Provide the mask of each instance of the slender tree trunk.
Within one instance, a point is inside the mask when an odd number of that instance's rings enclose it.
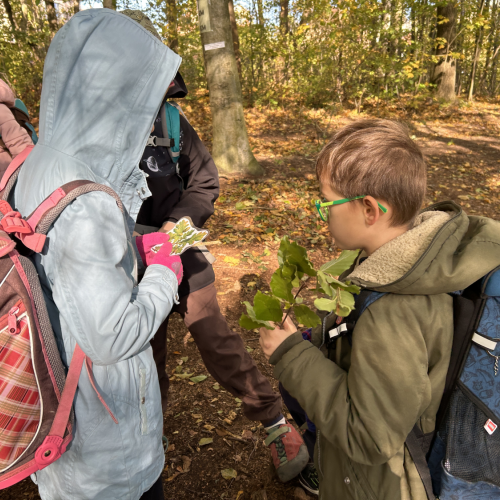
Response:
[[[47,18],[49,25],[50,29],[52,32],[56,32],[58,27],[57,24],[57,19],[55,7],[54,0],[45,0],[46,10],[47,14]]]
[[[287,35],[289,32],[289,25],[288,21],[289,9],[289,0],[280,0],[280,16],[279,14],[280,22],[280,31],[283,36]]]
[[[481,48],[481,42],[483,30],[483,25],[478,30],[476,36],[474,57],[471,72],[469,84],[468,101],[472,101],[474,93],[474,84],[476,73],[477,68],[477,64],[479,59]],[[481,0],[480,11],[479,15],[482,15],[485,5],[485,0]]]
[[[240,82],[242,77],[241,56],[238,30],[238,28],[235,17],[233,0],[228,0],[228,7],[231,26],[233,46],[234,51],[240,80]]]
[[[9,19],[12,29],[15,31],[17,28],[14,17],[13,16],[12,8],[10,3],[9,0],[3,0],[3,2],[4,8]]]
[[[201,37],[211,106],[213,133],[212,156],[219,170],[226,172],[239,172],[254,175],[262,175],[264,171],[255,158],[250,147],[244,118],[241,88],[233,46],[232,33],[227,0],[210,0],[209,9],[211,31],[201,31]]]
[[[264,22],[263,5],[263,0],[257,0],[257,7],[258,21],[260,26],[264,26]]]
[[[440,60],[436,65],[432,77],[432,81],[437,84],[437,97],[438,97],[450,102],[455,100],[456,67],[455,60],[449,55],[456,31],[456,23],[457,11],[456,4],[452,0],[445,4],[437,7],[437,19],[436,34],[438,45],[436,49],[436,55],[440,56]]]
[[[165,13],[167,20],[167,25],[165,28],[168,46],[174,51],[178,51],[179,46],[178,35],[178,22],[177,5],[176,0],[165,0]]]
[[[488,39],[486,47],[486,59],[482,73],[479,82],[478,87],[481,91],[486,84],[488,72],[492,57],[494,56],[494,43],[496,31],[496,21],[497,1],[493,0],[491,17],[491,21],[490,30],[488,35]]]
[[[116,4],[116,0],[103,0],[103,7],[106,8],[114,10],[116,10],[117,5]]]

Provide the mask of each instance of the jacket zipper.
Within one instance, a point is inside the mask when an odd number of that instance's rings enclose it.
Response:
[[[146,370],[143,366],[139,368],[140,384],[140,402],[141,424],[141,432],[143,435],[148,433],[148,423],[146,405]]]

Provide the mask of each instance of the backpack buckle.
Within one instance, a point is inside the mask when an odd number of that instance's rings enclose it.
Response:
[[[149,136],[146,146],[150,146],[155,147],[157,146],[156,141],[157,137],[155,136]]]
[[[26,220],[22,218],[21,213],[14,211],[12,211],[5,214],[0,223],[3,229],[7,233],[32,234],[33,230]]]

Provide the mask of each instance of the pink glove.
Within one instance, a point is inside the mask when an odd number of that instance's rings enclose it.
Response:
[[[136,237],[136,245],[142,260],[145,265],[148,266],[154,264],[164,265],[175,273],[179,285],[181,283],[183,276],[183,269],[180,257],[178,256],[171,256],[172,245],[169,241],[169,235],[162,233],[156,232]]]

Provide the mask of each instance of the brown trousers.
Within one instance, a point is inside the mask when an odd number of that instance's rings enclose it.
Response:
[[[258,421],[268,421],[274,419],[281,413],[281,397],[274,392],[268,380],[258,369],[253,359],[246,350],[241,337],[230,329],[219,307],[215,285],[210,285],[180,298],[180,304],[173,307],[172,312],[177,312],[181,315],[197,346],[208,371],[221,386],[235,396],[242,400],[242,409],[248,419]],[[167,355],[167,340],[168,317],[151,342],[158,373],[162,398],[162,408],[166,411],[169,379],[165,370]]]

